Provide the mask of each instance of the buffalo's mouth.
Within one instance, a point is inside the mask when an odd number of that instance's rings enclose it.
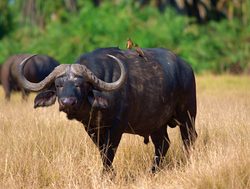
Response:
[[[73,100],[69,98],[61,98],[63,99],[59,99],[59,111],[62,111],[66,113],[68,118],[71,119],[73,119],[77,112],[79,111],[80,105],[77,101],[78,100]]]
[[[76,115],[78,110],[80,109],[76,107],[65,107],[59,106],[59,111],[61,111],[67,114],[67,118],[70,119],[74,119]]]
[[[69,112],[68,114],[67,112],[67,117],[70,121],[71,120],[76,118],[76,113]]]

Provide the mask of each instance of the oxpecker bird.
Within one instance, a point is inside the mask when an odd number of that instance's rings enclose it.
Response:
[[[127,49],[131,49],[135,48],[135,50],[138,54],[140,57],[145,58],[143,59],[147,61],[147,59],[143,51],[139,46],[139,45],[135,43],[129,38],[127,41],[126,49],[127,47]]]

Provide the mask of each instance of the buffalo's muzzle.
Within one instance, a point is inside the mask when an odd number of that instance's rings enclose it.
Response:
[[[73,97],[67,97],[65,98],[61,98],[60,100],[60,104],[64,107],[71,107],[77,104],[77,98]]]

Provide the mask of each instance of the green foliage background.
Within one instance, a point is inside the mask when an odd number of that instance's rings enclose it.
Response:
[[[232,65],[237,64],[246,70],[249,70],[250,54],[250,24],[237,18],[230,20],[225,19],[219,22],[210,22],[204,25],[197,25],[193,19],[178,14],[173,10],[169,8],[161,14],[155,7],[149,6],[141,8],[130,1],[123,1],[117,4],[106,1],[99,7],[94,7],[90,1],[84,1],[79,7],[79,11],[75,14],[59,8],[57,10],[57,17],[53,21],[48,15],[46,18],[46,26],[44,31],[33,25],[27,24],[20,24],[20,14],[15,11],[16,5],[10,6],[12,19],[7,20],[2,18],[4,17],[3,12],[0,13],[0,30],[6,29],[11,30],[0,41],[0,63],[3,63],[10,55],[18,53],[36,53],[47,54],[57,59],[62,63],[72,63],[83,53],[88,52],[100,47],[118,46],[122,49],[125,49],[126,40],[130,37],[143,48],[160,47],[166,47],[182,57],[191,64],[195,71],[199,73],[206,72],[220,73],[227,72]],[[46,11],[51,12],[56,5],[51,1],[46,2]]]

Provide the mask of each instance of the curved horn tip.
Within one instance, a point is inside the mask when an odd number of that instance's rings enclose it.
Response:
[[[25,58],[20,64],[22,64],[31,58],[38,55],[39,54],[35,54],[31,55]]]
[[[116,59],[116,57],[110,54],[107,54],[107,56],[112,58]]]
[[[117,62],[122,64],[121,60],[115,56],[110,54],[107,54],[108,57],[112,58],[117,61]]]

